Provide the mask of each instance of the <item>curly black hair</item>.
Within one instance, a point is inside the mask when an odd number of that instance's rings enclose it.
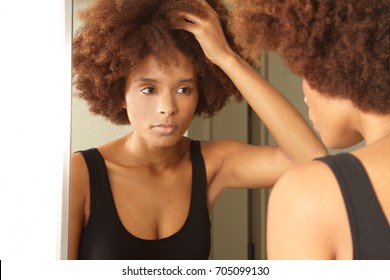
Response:
[[[245,0],[229,0],[232,6],[231,29],[237,34],[236,41],[244,50],[245,56],[253,61],[258,62],[259,53],[264,50],[275,51],[279,53],[291,70],[307,80],[310,86],[326,96],[348,99],[358,108],[363,111],[384,114],[390,113],[390,0]]]
[[[80,97],[88,102],[91,112],[102,115],[116,124],[128,124],[129,120],[125,109],[121,107],[124,96],[126,79],[135,67],[147,56],[151,54],[163,65],[170,65],[177,62],[177,53],[180,52],[192,60],[196,68],[198,77],[199,99],[195,115],[209,117],[224,107],[232,95],[239,101],[243,98],[234,85],[224,72],[207,59],[195,37],[187,31],[173,29],[173,15],[179,11],[191,12],[201,17],[204,13],[198,0],[98,0],[86,10],[79,14],[84,23],[83,27],[78,30],[73,41],[73,65],[74,83]],[[235,44],[231,33],[227,25],[229,15],[228,11],[222,2],[218,0],[208,0],[207,2],[217,11],[227,39],[231,46],[239,54],[240,50]]]

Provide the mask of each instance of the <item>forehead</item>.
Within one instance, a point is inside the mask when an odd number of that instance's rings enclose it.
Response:
[[[132,70],[128,77],[133,79],[140,76],[161,75],[176,77],[174,76],[185,76],[190,78],[195,79],[197,75],[195,66],[191,59],[178,52],[174,59],[168,60],[163,60],[159,58],[152,54],[148,55],[139,61],[137,65]]]

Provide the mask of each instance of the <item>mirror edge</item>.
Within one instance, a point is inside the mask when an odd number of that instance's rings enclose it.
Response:
[[[71,109],[72,87],[72,64],[71,60],[72,54],[72,37],[73,29],[72,25],[73,19],[73,0],[63,0],[64,31],[64,66],[64,86],[67,88],[64,90],[70,94],[65,98],[66,104],[63,105],[69,109],[66,110],[67,114],[64,118],[64,132],[63,169],[62,192],[59,205],[60,217],[61,217],[58,232],[59,236],[58,241],[57,258],[63,260],[68,260],[68,240],[69,234],[68,230],[69,226],[69,202],[70,180],[70,164],[71,142],[71,115],[72,107]]]

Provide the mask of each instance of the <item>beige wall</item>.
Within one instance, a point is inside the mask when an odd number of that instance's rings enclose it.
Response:
[[[245,189],[230,189],[223,192],[218,198],[211,213],[212,231],[212,249],[210,258],[219,260],[240,259],[247,259],[248,229],[248,191]],[[237,103],[233,98],[226,107],[215,115],[213,119],[203,120],[198,118],[194,120],[189,130],[189,137],[194,139],[210,141],[222,139],[233,139],[245,142],[247,141],[248,129],[247,125],[248,107],[246,102]]]
[[[71,148],[72,152],[87,149],[93,147],[97,147],[125,135],[131,131],[131,126],[128,125],[122,126],[115,125],[103,117],[94,115],[89,111],[87,103],[83,100],[77,97],[77,91],[73,88],[72,109],[72,143]],[[73,11],[74,16],[73,23],[73,32],[75,33],[82,24],[78,17],[78,12],[88,7],[91,0],[74,0]]]

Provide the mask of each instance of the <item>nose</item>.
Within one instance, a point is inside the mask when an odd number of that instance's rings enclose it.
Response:
[[[177,107],[176,102],[172,94],[162,94],[160,99],[159,102],[157,110],[159,114],[170,116],[175,114],[177,111]]]

